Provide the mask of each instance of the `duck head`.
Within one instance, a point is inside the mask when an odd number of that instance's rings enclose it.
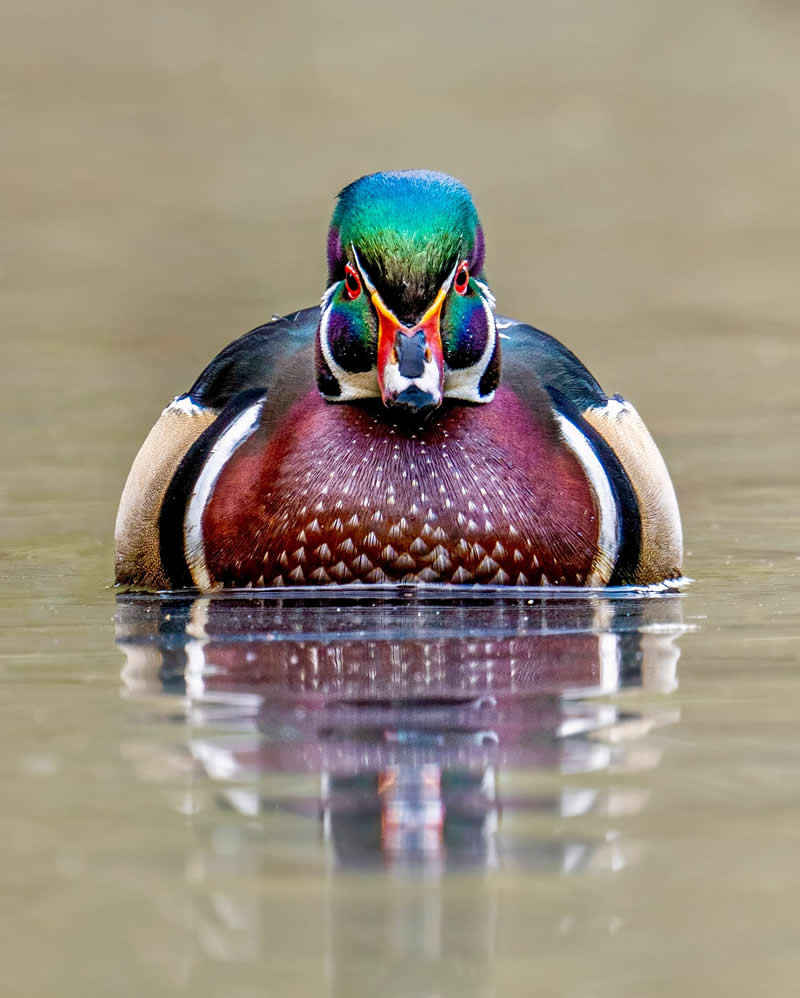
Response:
[[[322,301],[316,353],[317,384],[322,395],[331,403],[378,397],[394,415],[426,416],[447,397],[481,404],[492,401],[500,374],[499,346],[494,315],[494,298],[483,277],[484,247],[483,232],[469,191],[459,182],[444,174],[425,171],[376,173],[353,182],[340,193],[329,231],[327,248],[329,279]]]

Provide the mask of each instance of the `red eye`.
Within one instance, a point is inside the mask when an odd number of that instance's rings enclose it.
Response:
[[[469,282],[469,272],[467,262],[463,261],[460,265],[456,273],[454,284],[454,288],[457,294],[464,295],[467,290]]]
[[[360,277],[358,273],[350,264],[346,264],[345,269],[345,288],[348,299],[354,300],[360,295],[362,286]]]

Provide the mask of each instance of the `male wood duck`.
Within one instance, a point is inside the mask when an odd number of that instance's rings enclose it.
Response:
[[[556,339],[526,324],[499,316],[484,274],[484,236],[470,193],[461,183],[439,172],[413,171],[370,174],[347,186],[339,195],[327,239],[328,283],[320,305],[258,326],[222,350],[189,390],[167,406],[137,454],[123,492],[116,524],[116,580],[121,585],[150,589],[409,583],[592,586],[660,583],[681,573],[682,535],[676,496],[662,456],[633,406],[619,396],[608,397],[578,359]]]

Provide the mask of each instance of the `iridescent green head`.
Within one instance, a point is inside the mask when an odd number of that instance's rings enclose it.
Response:
[[[459,182],[444,174],[425,171],[376,173],[353,182],[340,193],[328,236],[329,285],[323,297],[317,351],[317,378],[320,391],[330,402],[380,396],[385,406],[423,413],[439,405],[444,396],[478,403],[492,400],[499,378],[499,346],[494,317],[494,299],[483,278],[484,245],[483,232],[469,191]]]

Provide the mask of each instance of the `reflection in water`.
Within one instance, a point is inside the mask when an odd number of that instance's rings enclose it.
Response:
[[[684,631],[680,594],[472,591],[454,596],[433,590],[388,594],[314,591],[262,595],[229,593],[211,597],[126,595],[118,597],[117,638],[127,658],[122,675],[127,695],[181,725],[177,747],[162,737],[139,739],[123,746],[142,777],[169,782],[172,804],[207,833],[205,847],[195,834],[188,876],[199,883],[221,864],[232,874],[255,871],[262,856],[334,870],[384,867],[433,873],[466,868],[551,872],[616,871],[637,861],[641,846],[623,833],[625,819],[647,806],[648,790],[626,784],[625,773],[657,766],[660,752],[642,736],[679,716],[667,700],[644,706],[642,692],[665,695],[675,688],[679,653],[674,639]],[[427,892],[422,909],[393,894],[378,918],[392,921],[392,945],[407,957],[437,946],[445,917],[438,894]],[[220,895],[203,931],[207,950],[242,958],[257,945],[259,919],[251,898]],[[489,952],[493,946],[491,905],[475,895],[472,928]],[[332,958],[348,931],[331,915]],[[175,723],[162,728],[174,742]],[[399,943],[408,933],[425,941]]]

